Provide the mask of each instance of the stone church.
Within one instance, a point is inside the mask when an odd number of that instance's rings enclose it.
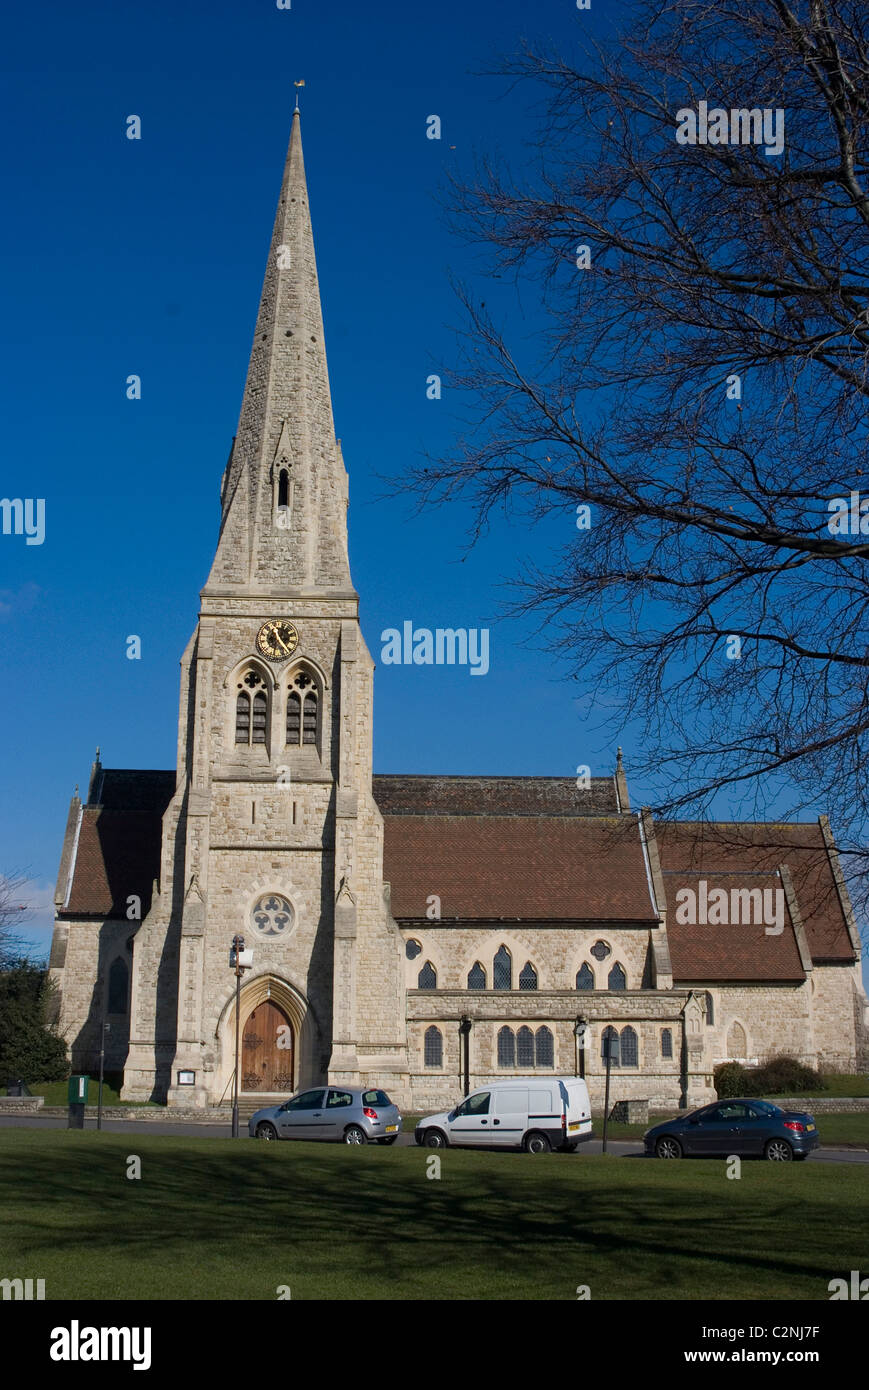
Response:
[[[94,761],[85,798],[72,799],[59,869],[50,970],[60,989],[59,1022],[75,1070],[96,1068],[102,1023],[108,1022],[106,1068],[123,1074],[123,1098],[191,1108],[227,1104],[232,1094],[236,1025],[231,943],[238,933],[253,956],[240,990],[240,1093],[252,1104],[324,1081],[383,1086],[406,1110],[440,1106],[460,1096],[465,1045],[471,1086],[504,1075],[583,1073],[598,1107],[603,1097],[603,1036],[620,1040],[612,1094],[674,1107],[713,1099],[712,1068],[726,1057],[752,1061],[783,1050],[823,1067],[850,1070],[867,1064],[867,1002],[861,985],[856,924],[828,822],[789,824],[656,823],[650,812],[632,810],[620,754],[613,773],[578,788],[573,778],[372,775],[373,664],[361,631],[347,548],[348,474],[335,436],[299,118],[295,113],[238,425],[221,486],[221,527],[195,630],[182,657],[176,770],[114,770]]]

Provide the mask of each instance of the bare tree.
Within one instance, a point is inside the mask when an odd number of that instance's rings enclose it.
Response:
[[[27,876],[21,872],[8,875],[0,875],[0,969],[5,968],[26,956],[28,952],[28,944],[17,928],[30,918],[31,910],[25,898],[28,882]]]
[[[869,8],[859,0],[675,0],[634,5],[632,29],[610,45],[588,46],[580,63],[530,47],[499,70],[543,95],[545,113],[533,167],[512,176],[487,159],[472,183],[454,187],[455,226],[486,249],[493,271],[513,274],[526,302],[531,280],[541,308],[539,333],[499,327],[490,311],[459,287],[470,321],[453,384],[469,394],[469,426],[452,456],[429,461],[412,476],[421,504],[461,496],[473,505],[475,537],[501,506],[533,521],[563,510],[566,544],[550,563],[539,558],[510,577],[520,586],[514,610],[540,612],[552,641],[596,692],[621,695],[622,718],[639,718],[644,734],[643,761],[631,764],[660,788],[660,811],[706,811],[718,793],[743,813],[786,787],[792,809],[828,810],[846,851],[858,852],[869,806],[866,770],[869,515],[859,512],[866,469],[869,344]],[[689,111],[708,143],[691,143]]]

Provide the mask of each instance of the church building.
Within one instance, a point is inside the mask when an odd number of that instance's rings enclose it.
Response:
[[[200,1109],[231,1101],[236,1038],[236,979],[228,957],[236,935],[253,955],[240,989],[240,1091],[247,1108],[324,1081],[382,1087],[408,1111],[450,1104],[461,1096],[465,1048],[471,1087],[505,1075],[584,1074],[597,1107],[603,1102],[603,1040],[619,1037],[612,1095],[674,1108],[713,1100],[712,1068],[726,1058],[754,1061],[785,1051],[823,1068],[853,1071],[869,1062],[869,1031],[856,924],[828,821],[783,824],[657,822],[649,811],[632,809],[620,752],[612,775],[579,787],[573,778],[373,775],[372,760],[374,664],[363,639],[347,547],[348,476],[335,434],[298,111],[293,123],[236,436],[221,484],[221,527],[195,630],[182,657],[176,769],[170,771],[105,769],[97,752],[85,798],[72,798],[60,864],[50,970],[59,987],[59,1023],[75,1070],[94,1070],[106,1021],[106,1070],[123,1073],[122,1098]]]

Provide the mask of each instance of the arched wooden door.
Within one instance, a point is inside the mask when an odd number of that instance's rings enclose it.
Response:
[[[272,1092],[291,1093],[294,1088],[294,1030],[285,1012],[270,999],[259,1004],[252,1010],[243,1026],[241,1061],[241,1090],[245,1092]]]

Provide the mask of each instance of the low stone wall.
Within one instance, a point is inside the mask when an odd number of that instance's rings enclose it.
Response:
[[[772,1097],[770,1101],[783,1109],[813,1112],[869,1113],[869,1098],[813,1097],[812,1096]]]
[[[181,1109],[158,1106],[103,1106],[102,1119],[160,1122],[175,1122],[210,1124],[230,1124],[232,1119],[231,1108],[197,1109]],[[32,1097],[29,1114],[39,1109],[40,1115],[67,1118],[68,1106],[43,1106],[43,1097]],[[0,1114],[21,1114],[23,1109],[20,1104],[13,1108],[10,1098],[0,1098]],[[88,1104],[85,1108],[86,1120],[96,1119],[97,1105]],[[242,1121],[246,1128],[246,1118]]]
[[[21,1113],[32,1113],[43,1108],[44,1100],[43,1096],[12,1097],[4,1096],[0,1098],[0,1113],[12,1114]]]

